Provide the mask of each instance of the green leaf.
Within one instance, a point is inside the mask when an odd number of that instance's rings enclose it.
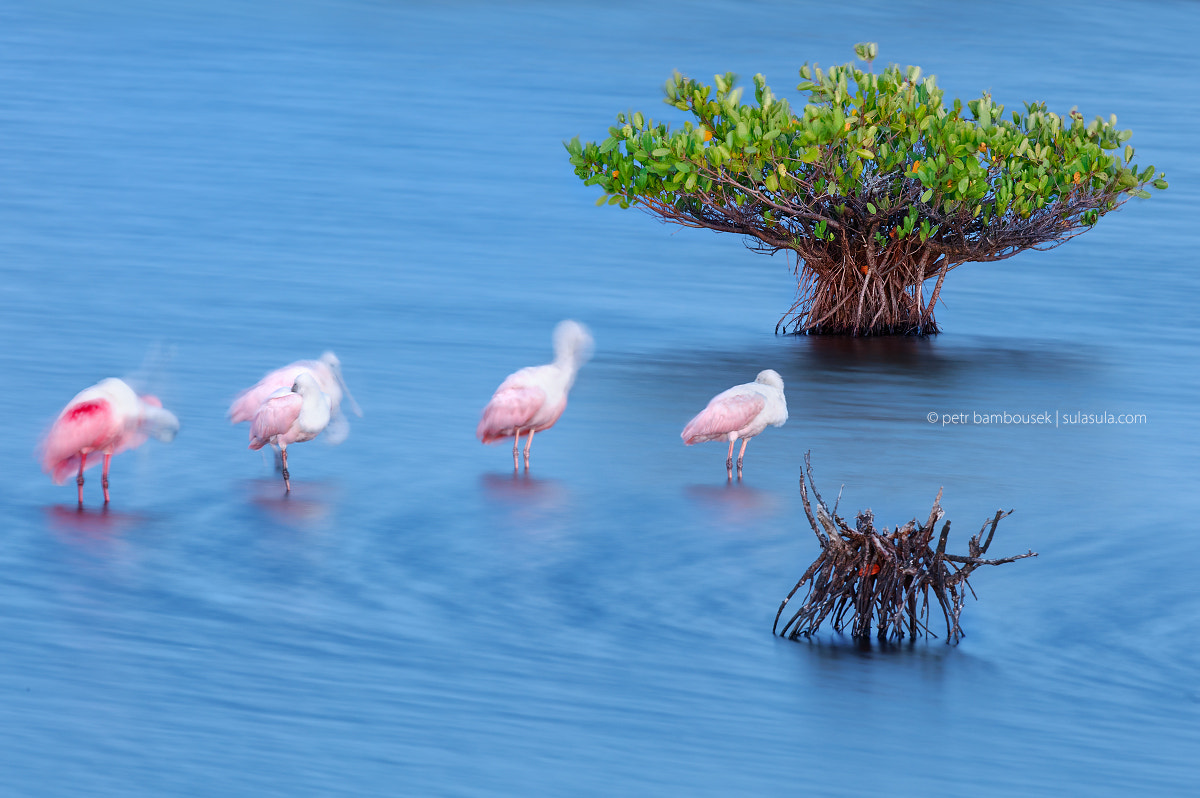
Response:
[[[887,247],[920,231],[923,241],[943,235],[987,257],[993,230],[1006,225],[1029,226],[1029,234],[1046,242],[1063,240],[1071,229],[1042,224],[1039,214],[1068,199],[1083,206],[1072,217],[1090,225],[1131,196],[1142,198],[1167,186],[1165,174],[1135,167],[1129,131],[1117,129],[1115,119],[1098,118],[1090,124],[1074,109],[1059,115],[1040,102],[1023,103],[1022,112],[1009,115],[987,93],[966,103],[945,96],[932,77],[921,79],[918,68],[889,65],[877,73],[853,62],[823,70],[807,63],[801,71],[802,109],[774,96],[761,76],[754,77],[753,98],[744,104],[730,74],[719,77],[714,88],[676,73],[664,85],[668,103],[684,111],[688,121],[675,129],[632,110],[618,115],[616,124],[594,142],[564,141],[573,172],[585,183],[605,190],[599,203],[641,207],[661,203],[717,229],[733,204],[743,208],[737,221],[751,231],[782,230],[775,216],[785,219],[788,229],[780,241],[837,242],[840,237],[806,223],[808,234],[791,226],[821,204],[862,197],[828,213],[859,236],[871,227],[865,220],[889,215]],[[746,190],[766,190],[801,212],[796,218],[758,204]],[[937,197],[944,230],[933,229],[921,215]],[[720,196],[706,208],[697,191]]]
[[[606,195],[602,195],[602,196],[598,198],[595,204],[596,206],[600,206],[604,205],[608,201],[608,197]]]

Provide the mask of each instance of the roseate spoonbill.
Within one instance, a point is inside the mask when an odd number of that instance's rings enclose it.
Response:
[[[118,378],[108,378],[76,395],[61,412],[41,443],[42,466],[57,484],[62,484],[70,474],[77,471],[78,503],[83,504],[84,470],[100,462],[97,457],[88,462],[88,455],[95,453],[103,454],[102,484],[105,504],[110,502],[108,473],[112,455],[141,446],[150,436],[168,442],[174,438],[179,428],[178,418],[162,407],[161,401],[153,395],[138,396],[128,384]]]
[[[743,458],[749,438],[756,436],[769,425],[782,426],[788,419],[783,380],[776,371],[769,369],[760,372],[753,383],[738,385],[715,396],[704,409],[687,424],[681,435],[686,445],[707,441],[728,439],[730,445],[727,460],[728,477],[732,479],[734,445],[738,438],[744,439],[737,460],[738,478],[742,477]]]
[[[300,360],[269,373],[253,386],[241,392],[232,403],[228,412],[229,420],[234,424],[252,420],[262,405],[280,389],[290,392],[298,374],[308,372],[314,377],[320,390],[329,397],[331,409],[331,422],[324,438],[335,445],[347,437],[349,425],[340,410],[340,405],[344,397],[354,415],[361,417],[361,410],[350,394],[342,376],[340,361],[332,352],[326,351],[318,360]]]
[[[551,428],[563,413],[567,403],[567,396],[579,369],[591,356],[593,340],[587,328],[575,321],[565,320],[556,325],[553,335],[555,359],[551,364],[524,368],[508,376],[496,391],[483,411],[477,429],[477,436],[483,443],[488,444],[510,437],[514,438],[513,454],[514,471],[518,470],[518,452],[521,435],[528,432],[524,453],[525,468],[529,469],[529,456],[534,433]]]
[[[305,370],[297,374],[291,389],[280,389],[264,401],[253,416],[249,438],[249,449],[258,450],[268,443],[278,447],[282,461],[282,473],[285,483],[286,491],[290,493],[290,475],[288,470],[286,449],[288,444],[311,440],[323,431],[330,423],[332,402],[330,397],[322,391],[314,375]]]

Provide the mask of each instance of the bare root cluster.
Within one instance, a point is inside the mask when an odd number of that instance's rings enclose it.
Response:
[[[930,627],[931,604],[936,603],[945,622],[947,643],[955,643],[963,634],[959,621],[967,591],[974,593],[967,580],[975,568],[984,565],[998,565],[1033,556],[1035,552],[997,559],[984,559],[1000,520],[1013,511],[997,511],[968,542],[968,555],[946,554],[951,521],[944,522],[935,542],[936,525],[943,516],[940,489],[924,525],[914,519],[892,531],[875,529],[872,511],[859,512],[853,529],[837,513],[837,502],[831,511],[815,487],[808,453],[799,487],[807,518],[820,543],[822,551],[780,605],[772,631],[792,639],[813,634],[828,620],[837,632],[848,628],[855,639],[868,638],[874,628],[879,639],[897,639],[936,636]],[[803,603],[780,628],[780,620],[793,597],[803,585],[809,585]],[[815,510],[808,494],[811,487]]]

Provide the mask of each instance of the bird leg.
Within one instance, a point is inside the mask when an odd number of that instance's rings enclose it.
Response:
[[[514,463],[514,472],[519,471],[519,447],[521,432],[518,428],[514,437],[513,457]],[[530,436],[532,438],[532,432]]]
[[[107,505],[110,501],[109,492],[109,481],[108,477],[110,461],[112,457],[112,453],[105,453],[103,462],[102,477],[102,483],[104,499],[104,503]]]
[[[733,454],[733,449],[736,442],[736,438],[730,439],[729,450],[727,460],[727,466],[728,478],[732,480]],[[739,472],[740,470],[740,464],[739,466]]]
[[[290,474],[287,465],[287,456],[285,447],[281,446],[280,449],[282,464],[282,475],[284,479],[286,491],[284,492],[290,493]]]
[[[527,442],[524,448],[524,461],[525,469],[528,470],[529,466],[529,459],[532,442],[534,435],[534,431],[530,430],[528,434]]]
[[[83,474],[86,462],[87,453],[81,453],[80,458],[80,467],[76,482],[78,490],[78,503],[81,508],[83,505],[83,493],[84,478]]]
[[[737,468],[739,480],[742,476],[742,471],[744,454],[749,440],[749,438],[745,438],[741,447],[737,461]]]

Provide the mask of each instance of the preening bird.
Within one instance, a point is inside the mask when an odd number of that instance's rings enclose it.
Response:
[[[587,328],[575,321],[565,320],[556,325],[553,335],[555,359],[551,364],[524,368],[508,376],[496,391],[482,413],[477,429],[477,437],[486,445],[510,437],[514,438],[513,454],[514,470],[518,470],[518,451],[522,434],[528,433],[524,454],[525,469],[529,469],[529,456],[534,433],[548,429],[554,425],[566,407],[568,393],[580,368],[591,356],[593,340]]]
[[[342,375],[340,362],[334,353],[326,351],[319,359],[297,361],[269,373],[253,386],[241,392],[231,404],[228,413],[231,424],[252,420],[264,402],[281,389],[289,393],[298,375],[303,372],[311,373],[321,391],[329,397],[331,409],[331,423],[325,437],[330,443],[340,443],[347,436],[349,426],[339,407],[344,397],[354,415],[361,417],[361,410],[350,394]]]
[[[62,484],[71,473],[77,472],[78,503],[83,504],[84,470],[99,463],[100,458],[93,458],[89,465],[89,454],[103,454],[102,485],[105,505],[110,501],[108,476],[111,458],[114,454],[141,446],[150,436],[169,443],[179,430],[179,421],[172,413],[164,409],[160,400],[152,395],[139,396],[128,384],[118,378],[108,378],[76,395],[61,412],[41,443],[41,457],[44,470],[51,475],[56,484]]]
[[[289,444],[311,440],[321,433],[330,423],[332,402],[330,397],[322,391],[314,375],[303,370],[296,377],[290,389],[279,389],[262,403],[253,416],[249,438],[249,449],[257,450],[268,444],[276,445],[281,453],[283,475],[286,491],[290,493],[290,476],[287,464],[287,448]]]
[[[743,441],[737,460],[738,477],[741,478],[744,455],[749,438],[756,436],[769,425],[782,426],[788,419],[783,380],[776,371],[769,369],[760,372],[753,383],[737,385],[715,396],[704,409],[687,424],[681,435],[686,445],[715,440],[729,440],[727,463],[728,476],[732,479],[734,445],[740,437]]]

